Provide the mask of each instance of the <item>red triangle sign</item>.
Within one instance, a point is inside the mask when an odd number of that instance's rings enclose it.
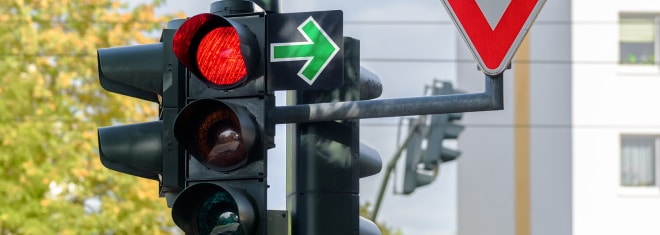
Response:
[[[485,12],[494,11],[491,9],[482,9],[477,2],[477,0],[442,0],[443,3],[473,54],[478,61],[480,68],[485,74],[492,75],[496,75],[502,73],[506,68],[512,57],[546,1],[547,0],[486,0],[489,1],[505,1],[509,2],[501,16],[493,28],[486,17]]]

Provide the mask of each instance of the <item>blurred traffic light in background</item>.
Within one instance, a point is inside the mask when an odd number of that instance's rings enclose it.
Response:
[[[446,140],[456,140],[465,127],[454,122],[461,120],[463,113],[451,113],[447,114],[438,114],[430,115],[430,123],[427,123],[426,117],[411,119],[410,125],[411,133],[410,139],[406,148],[406,156],[404,180],[402,194],[410,194],[418,187],[430,184],[438,176],[441,163],[454,160],[460,156],[460,151],[451,149],[444,146]],[[430,87],[433,95],[441,95],[461,93],[460,91],[454,90],[451,83],[447,82],[436,82]],[[419,125],[419,128],[414,128],[415,125]]]

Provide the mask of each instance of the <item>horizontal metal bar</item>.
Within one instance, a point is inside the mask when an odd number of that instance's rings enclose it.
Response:
[[[278,106],[274,108],[273,120],[275,124],[313,122],[339,120],[376,118],[417,115],[436,114],[498,110],[503,109],[503,83],[502,74],[494,76],[485,76],[485,91],[482,93],[445,95],[405,98],[341,102],[308,104],[287,106]]]

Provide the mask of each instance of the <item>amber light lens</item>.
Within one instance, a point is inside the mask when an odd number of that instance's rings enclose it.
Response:
[[[185,107],[180,113],[175,121],[174,132],[177,141],[183,145],[185,149],[203,164],[208,167],[217,170],[226,172],[239,168],[247,162],[251,151],[256,140],[256,133],[254,117],[244,108],[212,99],[202,99],[194,102]]]
[[[247,154],[245,144],[242,137],[240,123],[232,111],[224,109],[214,111],[208,115],[202,120],[196,140],[199,151],[199,157],[209,164],[224,169],[231,169],[247,160]]]

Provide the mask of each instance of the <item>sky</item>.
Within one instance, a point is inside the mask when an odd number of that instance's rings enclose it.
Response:
[[[378,74],[383,85],[383,94],[380,98],[392,98],[415,97],[423,95],[425,85],[431,84],[434,79],[454,82],[457,38],[455,28],[448,16],[440,0],[334,0],[330,1],[308,0],[287,0],[281,2],[283,13],[315,11],[342,10],[344,15],[344,35],[359,39],[361,48],[361,65]],[[439,177],[430,185],[419,188],[410,196],[394,195],[391,182],[388,187],[377,219],[392,227],[397,228],[407,235],[443,235],[456,234],[456,163],[447,163],[442,165]],[[276,148],[268,151],[268,209],[286,209],[285,192],[286,156],[285,125],[278,125],[276,132]],[[378,118],[361,120],[360,140],[378,150],[383,160],[384,169],[397,149],[397,139],[403,140],[405,136],[397,136],[397,127],[400,118]],[[182,11],[188,16],[209,12],[210,0],[180,1],[168,0],[165,6],[156,10],[159,14]],[[384,174],[383,170],[379,174],[362,179],[360,183],[360,202],[374,202]],[[277,92],[277,106],[285,105],[284,92]],[[400,181],[403,171],[393,174]],[[397,169],[401,170],[404,163],[402,157]],[[127,0],[131,3],[142,2],[147,0]]]

